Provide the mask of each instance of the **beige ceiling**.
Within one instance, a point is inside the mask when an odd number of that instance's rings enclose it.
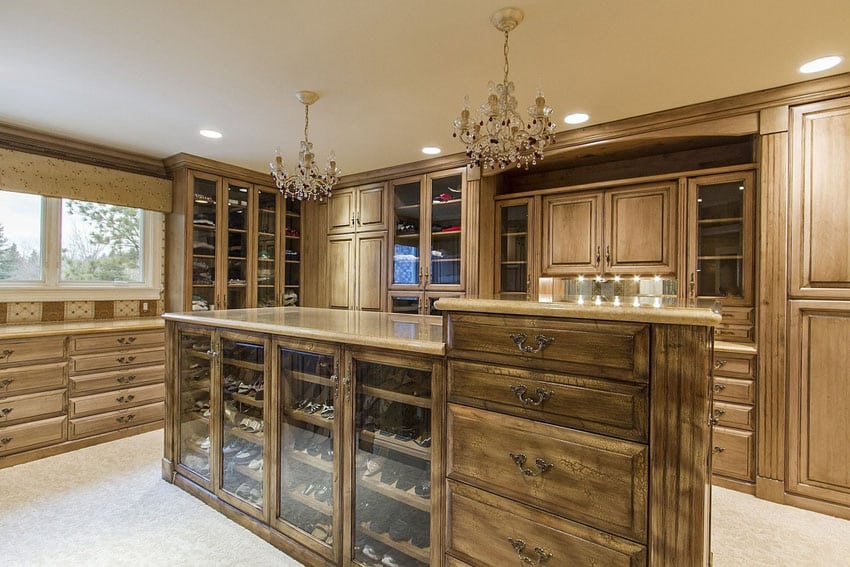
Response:
[[[310,137],[322,162],[332,147],[345,174],[424,159],[422,145],[439,145],[447,155],[463,148],[450,134],[466,93],[476,106],[485,98],[487,81],[502,78],[502,35],[489,24],[489,15],[509,0],[4,0],[0,2],[0,122],[63,135],[156,157],[187,152],[263,171],[278,144],[291,164],[303,131],[303,108],[293,95],[298,90],[317,90],[322,97],[311,109]],[[531,104],[537,85],[543,85],[562,132],[564,115],[578,111],[589,112],[593,124],[806,80],[796,69],[802,62],[821,55],[840,54],[846,58],[840,66],[814,77],[850,71],[850,0],[543,0],[516,2],[526,19],[511,36],[511,70],[521,109]],[[199,128],[222,130],[224,138],[214,142],[198,137]]]

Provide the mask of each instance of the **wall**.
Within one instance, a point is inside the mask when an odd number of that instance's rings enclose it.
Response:
[[[118,300],[114,301],[59,301],[37,302],[0,302],[0,324],[19,324],[43,322],[84,321],[116,319],[130,319],[159,316],[163,313],[163,302],[155,300]],[[148,310],[144,311],[144,304],[147,304]]]

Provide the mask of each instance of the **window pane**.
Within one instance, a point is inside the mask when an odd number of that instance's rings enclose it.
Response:
[[[142,266],[143,250],[142,210],[138,209],[81,201],[62,199],[61,241],[61,277],[62,281],[85,282],[117,282],[140,283],[144,281]]]
[[[0,209],[0,281],[39,281],[43,280],[42,269],[42,198],[37,195],[0,191],[0,199],[4,205]]]

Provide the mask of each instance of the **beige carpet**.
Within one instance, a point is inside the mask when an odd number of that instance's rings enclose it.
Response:
[[[11,567],[26,566],[214,566],[291,567],[301,565],[286,555],[160,478],[160,459],[162,452],[162,431],[157,431],[6,469],[0,470],[0,565]],[[713,519],[712,544],[715,567],[850,566],[850,522],[768,502],[716,487],[713,494]]]

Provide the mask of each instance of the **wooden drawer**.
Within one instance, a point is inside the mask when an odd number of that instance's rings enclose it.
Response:
[[[121,429],[162,419],[164,414],[164,401],[132,408],[128,408],[103,414],[70,420],[69,435],[72,439]]]
[[[746,378],[753,379],[755,375],[756,360],[756,356],[754,355],[716,351],[714,357],[714,366],[713,374],[716,376],[724,376],[736,378]]]
[[[85,335],[71,337],[70,348],[72,354],[98,352],[108,350],[120,350],[130,348],[139,348],[164,346],[164,332],[159,330],[118,333]]]
[[[729,306],[721,308],[722,322],[724,324],[739,325],[753,325],[755,321],[754,318],[754,308],[750,307],[730,307]]]
[[[69,417],[77,417],[119,409],[125,407],[131,407],[164,400],[165,394],[165,385],[162,383],[125,389],[98,394],[75,398],[71,398],[70,405]]]
[[[715,329],[715,339],[733,342],[754,342],[754,327],[751,325],[730,325],[722,324]]]
[[[464,482],[600,529],[638,541],[645,541],[647,516],[648,446],[640,444],[449,403],[448,424],[447,474],[449,478]]]
[[[753,406],[721,402],[713,402],[712,415],[717,420],[718,425],[744,429],[751,431],[754,429],[754,410]]]
[[[745,431],[716,426],[712,428],[712,473],[727,476],[749,481],[753,480],[753,433]]]
[[[4,427],[0,427],[0,456],[32,448],[64,441],[66,416],[61,416],[43,420]]]
[[[717,400],[741,403],[747,403],[752,404],[755,400],[755,385],[753,380],[748,380],[722,377],[716,376],[713,380],[713,399]]]
[[[0,425],[41,416],[48,416],[52,414],[64,413],[65,407],[65,398],[66,390],[58,390],[0,399]]]
[[[165,367],[163,365],[94,374],[74,376],[70,378],[72,395],[84,394],[104,390],[113,390],[117,388],[123,388],[160,382],[164,382]]]
[[[0,397],[17,394],[22,392],[65,387],[67,383],[66,362],[55,363],[4,369],[0,370]]]
[[[447,546],[447,553],[463,562],[455,564],[485,567],[529,564],[560,566],[596,565],[608,567],[637,567],[646,565],[646,548],[642,545],[559,518],[459,483],[449,482],[448,507],[450,519]],[[540,547],[541,557],[534,551]],[[523,556],[531,561],[522,561]]]
[[[108,370],[117,370],[123,368],[143,366],[160,364],[164,362],[164,348],[157,349],[122,351],[92,355],[78,355],[71,358],[70,367],[71,374]]]
[[[521,369],[450,360],[448,364],[448,395],[450,401],[570,427],[641,441],[647,441],[648,399],[647,386],[586,377],[531,371]]]
[[[648,379],[649,344],[649,325],[637,324],[577,321],[552,319],[458,313],[450,313],[448,320],[448,352],[450,356],[500,362],[514,366],[539,368],[644,382]]]
[[[63,359],[65,355],[65,337],[60,335],[55,337],[47,337],[0,341],[0,368],[14,365],[30,363],[43,363]]]

